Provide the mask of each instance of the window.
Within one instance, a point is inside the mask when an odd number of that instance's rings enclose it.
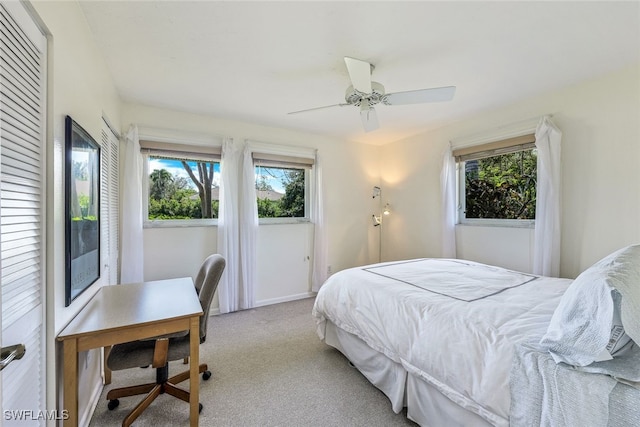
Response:
[[[531,226],[535,219],[537,172],[537,153],[534,135],[527,135],[520,137],[512,138],[487,144],[454,150],[459,172],[459,218],[461,223]]]
[[[314,160],[310,158],[301,158],[261,153],[253,153],[255,169],[258,217],[262,219],[273,219],[268,221],[261,220],[261,222],[291,222],[294,218],[296,222],[309,222],[309,187],[310,173]]]
[[[146,178],[144,192],[147,196],[146,211],[146,225],[152,226],[199,225],[214,224],[218,216],[219,202],[220,150],[216,147],[192,146],[141,141],[140,143],[145,162],[145,173]]]

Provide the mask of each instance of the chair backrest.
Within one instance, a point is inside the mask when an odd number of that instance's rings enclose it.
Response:
[[[226,265],[225,259],[220,254],[213,254],[206,258],[199,270],[195,280],[195,285],[204,314],[200,319],[200,339],[201,343],[205,341],[206,337],[208,319],[211,303],[221,277]]]

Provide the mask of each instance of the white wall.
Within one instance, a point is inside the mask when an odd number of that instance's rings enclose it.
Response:
[[[313,224],[268,224],[259,227],[257,243],[257,276],[258,280],[255,297],[257,305],[266,305],[309,296],[311,272],[311,257],[313,253]]]
[[[102,279],[82,294],[68,307],[64,306],[65,289],[64,186],[64,158],[65,116],[69,115],[98,141],[100,140],[103,113],[107,115],[114,125],[119,127],[120,111],[120,101],[100,52],[96,48],[84,17],[76,2],[33,2],[33,6],[49,33],[48,65],[47,188],[46,192],[47,212],[47,379],[47,405],[49,409],[56,407],[61,395],[61,350],[55,342],[55,337],[102,285]],[[98,350],[79,354],[80,384],[79,396],[80,420],[88,422],[92,410],[91,406],[101,391],[100,365],[100,354]]]
[[[49,61],[49,111],[50,129],[48,149],[48,185],[47,189],[49,245],[48,252],[51,261],[48,270],[54,303],[55,323],[55,331],[59,332],[73,317],[100,286],[92,286],[91,290],[82,294],[71,306],[64,308],[64,285],[65,281],[64,258],[64,166],[65,118],[68,114],[89,133],[97,141],[101,141],[102,117],[105,113],[115,127],[119,127],[120,111],[120,100],[102,57],[94,42],[83,14],[76,2],[33,2],[35,9],[50,32]]]
[[[371,187],[379,184],[377,147],[282,129],[272,128],[200,115],[140,105],[123,104],[123,134],[131,124],[165,133],[204,136],[228,136],[234,138],[234,143],[243,144],[245,140],[292,146],[318,148],[325,192],[325,216],[328,227],[328,261],[333,271],[377,261],[378,257],[378,236],[370,221],[372,212]],[[302,224],[274,225],[260,225],[258,237],[256,305],[261,305],[311,295],[310,275],[313,234],[312,226]],[[217,250],[217,231],[215,227],[182,227],[178,228],[148,228],[144,230],[144,272],[146,280],[180,276],[194,276],[202,260]],[[213,310],[217,309],[217,301],[213,302]]]
[[[424,256],[440,256],[440,234],[441,206],[439,180],[442,156],[450,140],[495,130],[545,114],[553,114],[553,122],[563,131],[562,150],[562,211],[561,276],[574,277],[594,262],[616,249],[640,241],[640,180],[637,175],[640,168],[640,92],[639,65],[635,64],[611,74],[552,93],[543,94],[502,109],[483,113],[437,130],[382,147],[381,154],[385,159],[385,167],[381,169],[381,177],[394,208],[394,215],[387,223],[384,236],[384,251],[390,259]],[[530,249],[520,229],[507,229],[458,227],[457,234],[459,254],[510,267],[523,265],[530,256]],[[496,249],[495,242],[506,242]]]
[[[456,235],[457,257],[500,266],[517,271],[532,272],[533,266],[534,228],[512,228],[459,225],[456,229]]]
[[[151,228],[145,229],[143,234],[144,242],[144,280],[157,280],[189,276],[195,278],[198,270],[205,258],[216,251],[217,231],[216,227],[180,227],[176,228]]]

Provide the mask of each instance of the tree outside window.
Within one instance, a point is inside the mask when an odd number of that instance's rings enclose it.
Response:
[[[305,169],[270,167],[256,166],[256,186],[258,213],[258,218],[305,218],[305,191],[306,187],[305,178]]]
[[[217,218],[219,205],[219,172],[220,164],[216,162],[149,156],[149,195],[148,220],[165,220],[188,219]]]
[[[537,152],[534,148],[528,150],[488,157],[464,162],[464,194],[465,208],[464,215],[466,219],[496,219],[529,220],[535,220],[537,172]]]

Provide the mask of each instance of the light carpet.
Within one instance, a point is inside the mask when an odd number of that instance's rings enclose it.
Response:
[[[208,381],[200,380],[200,402],[205,406],[200,415],[200,426],[414,426],[404,413],[394,414],[386,396],[366,380],[356,369],[352,368],[341,353],[320,341],[315,332],[315,324],[311,316],[313,298],[311,298],[210,317],[206,342],[200,346],[200,361],[208,364],[213,376]],[[137,368],[113,372],[111,385],[105,387],[90,424],[94,427],[121,425],[122,419],[143,397],[137,396],[120,399],[120,405],[111,412],[107,407],[106,392],[112,388],[155,381],[155,370]],[[160,395],[133,425],[135,426],[189,426],[189,405],[169,395]],[[179,361],[170,363],[170,375],[186,370],[188,366]],[[188,380],[180,384],[188,389]]]

